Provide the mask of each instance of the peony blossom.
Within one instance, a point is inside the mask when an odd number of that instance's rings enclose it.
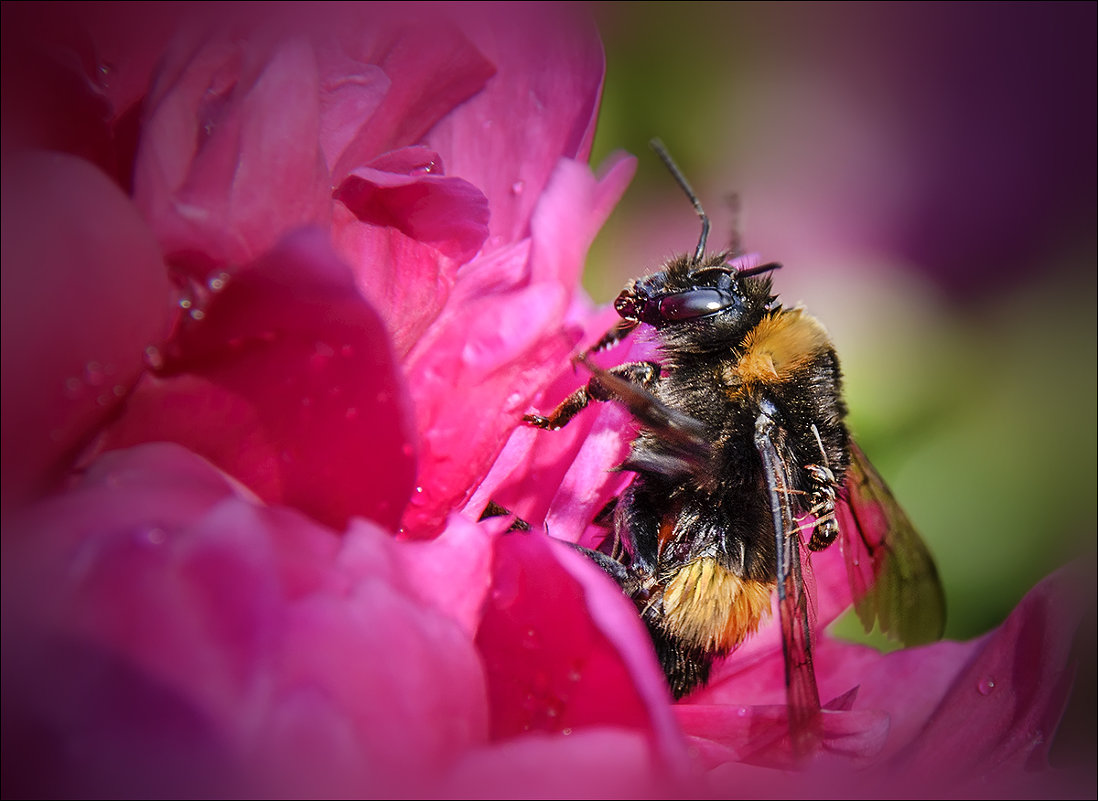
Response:
[[[624,410],[606,403],[552,436],[519,426],[523,412],[552,404],[580,382],[567,357],[605,331],[614,313],[594,308],[576,287],[587,247],[632,177],[633,159],[617,155],[593,173],[587,166],[604,67],[597,33],[571,9],[467,7],[454,17],[435,6],[214,6],[210,8],[4,7],[3,330],[3,734],[5,795],[627,796],[805,794],[1034,793],[1075,787],[1048,769],[1046,755],[1070,687],[1074,578],[1066,571],[1037,586],[1003,626],[980,640],[885,654],[818,635],[817,672],[826,707],[823,748],[806,764],[787,757],[780,639],[772,624],[717,666],[709,686],[673,704],[641,621],[614,583],[564,542],[592,543],[592,518],[629,478],[613,469],[628,448],[631,424]],[[814,561],[821,627],[852,602],[839,554],[826,552]],[[507,519],[478,520],[493,499],[535,525],[532,533],[507,533]],[[605,355],[622,359],[649,346],[641,340]]]

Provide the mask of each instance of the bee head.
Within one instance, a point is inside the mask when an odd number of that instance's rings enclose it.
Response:
[[[747,269],[737,269],[727,264],[724,254],[718,254],[697,264],[685,256],[670,263],[663,271],[630,283],[619,295],[614,304],[617,312],[627,322],[648,324],[657,329],[705,327],[715,332],[724,331],[730,333],[747,330],[756,324],[773,300],[769,278],[758,277],[780,267],[776,262]]]

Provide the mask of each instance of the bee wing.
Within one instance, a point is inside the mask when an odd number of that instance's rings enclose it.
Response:
[[[640,385],[624,379],[598,367],[583,356],[579,360],[598,380],[602,387],[624,406],[641,426],[658,434],[661,450],[633,451],[621,467],[627,469],[652,472],[671,477],[692,476],[703,487],[712,481],[713,447],[704,423],[664,403],[651,392]]]
[[[763,463],[776,546],[776,576],[791,738],[795,757],[805,756],[810,750],[817,738],[820,704],[812,657],[812,629],[814,614],[801,568],[811,570],[807,558],[802,566],[802,547],[791,505],[792,485],[789,468],[775,440],[779,433],[771,419],[764,411],[756,421],[755,444]]]
[[[883,632],[907,646],[939,640],[944,631],[945,611],[944,596],[933,559],[921,538],[877,471],[857,444],[850,441],[851,460],[844,493],[836,510],[841,534],[840,543],[855,601],[855,609],[866,631],[870,631],[876,621]]]

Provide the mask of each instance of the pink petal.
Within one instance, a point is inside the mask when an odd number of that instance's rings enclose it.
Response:
[[[397,553],[402,562],[402,569],[410,578],[413,590],[424,603],[432,604],[460,624],[471,638],[480,622],[481,611],[491,587],[493,547],[492,539],[484,528],[458,515],[452,515],[441,535],[432,540],[406,542]]]
[[[364,35],[357,41],[344,40],[348,54],[357,60],[378,66],[390,82],[383,100],[352,140],[345,146],[332,171],[335,180],[340,181],[355,168],[368,163],[381,153],[422,142],[425,134],[441,119],[481,90],[496,70],[459,31],[442,16],[432,13],[432,22],[412,25],[406,11],[374,5],[366,10]]]
[[[587,169],[563,160],[535,216],[531,250],[515,247],[480,256],[463,269],[443,313],[405,361],[420,431],[424,432],[417,482],[425,491],[416,494],[403,522],[406,531],[434,532],[446,510],[462,503],[489,467],[518,418],[530,409],[530,400],[560,368],[575,341],[575,333],[561,330],[560,320],[571,307],[572,283],[591,239],[632,175],[633,161],[619,159],[597,180]]]
[[[370,168],[358,168],[336,191],[337,204],[332,236],[348,264],[354,265],[358,286],[384,315],[399,354],[405,354],[437,316],[450,291],[458,268],[476,254],[487,235],[488,210],[484,197],[475,187],[460,179],[442,177],[442,164],[437,154],[420,146],[390,152],[375,160]],[[343,209],[351,212],[355,219],[349,219]]]
[[[470,503],[470,508],[479,512],[491,499],[533,526],[545,525],[553,537],[579,543],[588,525],[608,501],[625,487],[632,475],[613,471],[625,458],[635,427],[626,410],[613,403],[596,403],[559,431],[543,432],[523,425],[516,429]],[[530,411],[548,411],[589,379],[584,368],[570,366],[559,374],[532,407]],[[576,350],[581,350],[611,327],[610,317],[605,314],[594,316]],[[618,348],[595,360],[606,365],[630,360],[645,347],[641,342],[639,347],[631,347],[624,356]],[[593,546],[599,543],[583,540],[583,544]]]
[[[561,798],[602,798],[695,797],[703,789],[699,784],[673,780],[665,763],[654,753],[647,738],[638,732],[616,728],[601,728],[574,732],[565,736],[533,733],[471,752],[461,759],[437,793],[443,797],[458,797],[510,799],[556,797]]]
[[[135,175],[135,197],[154,227],[164,252],[181,266],[189,266],[192,252],[204,254],[195,270],[207,271],[211,261],[218,266],[250,261],[271,247],[292,228],[315,222],[327,222],[330,215],[330,181],[319,146],[319,79],[312,46],[297,39],[270,46],[220,39],[204,40],[194,53],[177,46],[148,98]]]
[[[498,6],[466,12],[462,27],[476,46],[497,67],[498,75],[482,91],[430,130],[424,143],[441,154],[451,175],[461,176],[480,188],[488,198],[491,210],[489,251],[527,236],[532,215],[561,157],[587,162],[601,90],[604,65],[601,44],[594,28],[573,9],[525,4],[511,7]],[[510,120],[522,120],[520,125],[509,124]]]
[[[10,743],[35,742],[38,761],[4,773],[38,792],[49,786],[82,794],[147,792],[157,796],[197,788],[208,794],[296,792],[355,794],[412,787],[432,781],[459,754],[484,741],[487,723],[481,670],[470,640],[452,620],[409,593],[396,542],[368,524],[356,521],[344,539],[291,511],[254,505],[201,460],[176,446],[159,444],[105,455],[78,489],[32,509],[11,523],[18,531],[5,543],[3,563],[5,763]]]
[[[2,8],[3,73],[2,98],[3,147],[5,152],[18,149],[39,148],[61,151],[86,159],[108,173],[115,172],[111,124],[113,112],[109,98],[105,94],[97,49],[87,29],[75,15],[29,4],[5,4]]]
[[[1085,571],[1062,570],[1032,589],[1000,628],[981,640],[969,644],[969,655],[924,727],[896,761],[896,768],[921,777],[929,789],[964,787],[968,793],[1007,791],[1028,772],[1048,769],[1047,755],[1074,679],[1073,671],[1069,666],[1073,637],[1087,603],[1093,604],[1093,564]],[[944,646],[929,646],[914,653],[932,652]],[[893,702],[903,699],[893,692]]]
[[[609,580],[595,574],[596,568],[582,563],[577,569],[586,572],[582,583],[563,568],[545,537],[521,533],[497,537],[494,562],[493,589],[483,614],[476,641],[486,668],[493,738],[505,738],[529,731],[569,733],[598,726],[616,726],[647,731],[670,753],[679,742],[667,713],[665,690],[643,628],[627,600]],[[624,636],[613,631],[613,627],[592,619],[588,610],[609,605],[604,613],[631,630]]]
[[[320,45],[316,51],[320,75],[320,143],[329,171],[333,168],[346,148],[369,122],[390,89],[392,81],[378,65],[362,62],[350,56],[337,46]]]
[[[386,164],[356,169],[336,190],[335,197],[346,205],[360,221],[373,225],[396,227],[412,239],[429,244],[459,263],[467,262],[480,248],[487,234],[488,208],[484,197],[479,190],[467,181],[430,174],[408,175],[414,170],[441,171],[437,155],[422,148],[411,148],[403,152],[412,151],[423,160],[416,159],[415,166],[389,163],[396,153],[386,154]]]
[[[23,151],[5,160],[3,171],[3,505],[6,510],[55,482],[67,468],[71,454],[115,411],[144,368],[145,348],[163,340],[173,314],[172,291],[154,238],[132,204],[103,173],[81,160],[59,154]]]
[[[411,489],[414,459],[406,398],[381,321],[354,288],[348,270],[332,254],[323,236],[313,232],[294,236],[245,271],[212,279],[226,284],[195,309],[202,319],[187,318],[159,376],[149,376],[127,402],[126,413],[108,433],[102,448],[115,448],[157,439],[178,441],[217,464],[267,501],[289,504],[340,530],[351,516],[360,515],[394,527]]]

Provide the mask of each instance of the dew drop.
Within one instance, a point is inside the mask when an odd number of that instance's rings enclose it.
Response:
[[[146,364],[151,370],[158,371],[164,367],[164,359],[159,349],[154,345],[148,345],[144,351],[144,360]]]
[[[124,396],[126,392],[125,387],[119,384],[117,384],[112,387],[112,392],[116,398],[120,398]]]
[[[565,736],[567,736],[571,735],[573,730],[569,727],[566,727],[561,730],[561,734]]]
[[[220,292],[226,285],[230,277],[228,273],[224,272],[221,272],[216,275],[208,279],[207,284],[210,290],[214,292]]]
[[[95,361],[90,361],[86,363],[84,370],[84,379],[87,384],[91,386],[100,386],[105,380],[104,370],[101,364]]]
[[[167,538],[167,533],[162,528],[156,527],[151,527],[145,533],[145,539],[150,543],[154,545],[163,544]]]
[[[522,646],[527,649],[532,650],[539,648],[541,645],[540,637],[534,628],[528,628],[523,634],[521,641]]]
[[[66,397],[71,400],[74,400],[81,396],[81,392],[83,385],[79,378],[71,377],[65,380],[64,391]]]
[[[112,398],[110,394],[105,393],[100,395],[96,398],[96,404],[101,407],[105,407],[111,404]]]
[[[418,486],[414,489],[416,493],[423,493],[424,489],[422,486]]]
[[[512,184],[510,188],[513,195],[518,196],[522,195],[525,187],[525,183],[521,180],[517,180]]]
[[[994,691],[996,684],[992,678],[988,677],[984,677],[979,680],[977,684],[977,689],[980,694],[984,696],[988,696]]]
[[[189,314],[191,318],[197,321],[203,320],[205,317],[205,311],[196,308],[191,310]]]
[[[191,299],[186,297],[182,297],[178,302],[178,305],[183,309],[189,309],[192,307],[193,303]]]

